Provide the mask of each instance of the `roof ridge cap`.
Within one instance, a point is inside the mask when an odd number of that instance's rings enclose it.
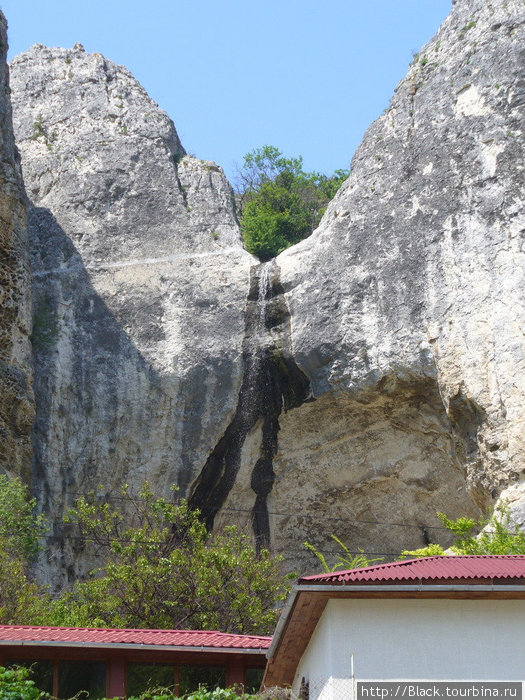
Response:
[[[158,634],[187,634],[220,635],[224,636],[252,638],[256,639],[263,638],[271,638],[271,635],[265,635],[247,634],[231,632],[223,632],[219,630],[179,629],[162,629],[140,628],[91,627],[77,626],[39,625],[0,624],[0,629],[14,629],[41,630],[71,631],[92,633],[99,632],[139,633]]]
[[[404,566],[415,562],[433,560],[431,559],[457,558],[457,555],[430,555],[432,556],[421,557],[417,557],[410,559],[385,562],[368,566],[358,567],[351,569],[342,569],[320,574],[314,574],[300,577],[299,580],[325,577],[338,576],[355,572],[367,572],[367,571],[396,566]]]

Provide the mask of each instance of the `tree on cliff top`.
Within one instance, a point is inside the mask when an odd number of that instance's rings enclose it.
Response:
[[[70,522],[76,524],[83,539],[93,542],[105,560],[103,566],[93,572],[87,581],[77,583],[56,605],[53,624],[94,625],[142,628],[187,628],[210,629],[249,634],[272,633],[279,613],[276,604],[288,594],[288,578],[280,571],[281,557],[272,556],[266,549],[257,554],[250,538],[235,527],[227,527],[221,534],[209,534],[195,511],[191,511],[184,501],[176,505],[162,498],[155,498],[146,484],[137,498],[124,489],[118,510],[93,496],[79,499],[68,517]]]
[[[350,172],[338,169],[331,177],[316,172],[308,173],[302,170],[302,158],[286,158],[274,146],[264,146],[247,154],[239,174],[238,191],[241,229],[246,249],[262,260],[268,260],[292,245],[309,236],[317,226],[327,205]]]

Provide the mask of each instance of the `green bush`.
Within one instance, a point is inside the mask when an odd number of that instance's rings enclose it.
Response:
[[[331,533],[330,537],[335,541],[339,548],[335,562],[330,566],[323,554],[314,545],[304,541],[303,546],[315,555],[320,562],[325,573],[330,573],[342,569],[350,569],[367,567],[384,560],[381,558],[368,558],[363,550],[360,549],[358,554],[351,552],[347,546],[335,535]]]
[[[36,503],[34,499],[29,499],[26,486],[17,478],[11,479],[5,475],[0,476],[0,624],[43,624],[48,611],[49,598],[44,590],[29,578],[29,564],[34,561],[41,548],[41,539],[46,529],[46,525],[43,516],[35,514]]]
[[[283,574],[281,567],[283,558],[264,549],[257,553],[250,536],[232,525],[219,533],[208,533],[197,511],[191,511],[184,501],[177,505],[162,498],[157,499],[146,484],[139,495],[130,495],[125,487],[117,509],[94,495],[79,499],[69,514],[69,521],[80,539],[93,543],[100,553],[101,567],[54,598],[32,579],[30,564],[39,553],[46,528],[43,517],[35,514],[35,500],[27,498],[27,488],[19,481],[0,474],[0,624],[25,624],[71,626],[97,626],[178,629],[212,629],[245,634],[272,634],[279,614],[279,603],[286,598],[293,575]]]
[[[239,696],[244,700],[251,700],[256,698],[256,696],[251,694],[249,695],[244,694],[240,696],[237,694],[234,688],[229,688],[227,689],[216,689],[212,691],[202,690],[195,691],[186,695],[184,700],[239,700]]]
[[[444,526],[455,535],[455,540],[449,551],[455,555],[508,555],[525,554],[525,533],[521,531],[517,524],[511,522],[510,513],[507,506],[503,505],[487,519],[476,520],[471,518],[461,517],[454,521],[449,519],[442,513],[436,513]],[[443,547],[438,544],[429,544],[428,546],[414,550],[404,550],[399,557],[404,560],[409,557],[420,557],[445,554]],[[474,534],[481,530],[479,535]]]
[[[0,667],[0,698],[3,700],[37,700],[52,697],[36,688],[34,681],[30,680],[30,670],[24,667],[20,667],[10,668]]]
[[[302,170],[302,158],[285,158],[275,147],[265,146],[245,155],[243,167],[239,173],[238,199],[240,211],[241,229],[246,249],[262,260],[268,260],[292,245],[309,236],[317,226],[327,205],[349,173],[344,170],[338,170],[331,177],[315,172],[307,173]]]
[[[278,605],[288,594],[290,576],[281,572],[282,557],[263,549],[257,553],[250,536],[231,525],[219,533],[208,533],[197,511],[191,511],[183,500],[177,505],[162,498],[156,498],[146,483],[139,495],[132,495],[124,487],[118,509],[93,494],[79,499],[67,518],[77,526],[80,537],[95,544],[103,564],[89,579],[79,582],[55,604],[54,615],[47,624],[82,626],[98,626],[167,629],[208,629],[247,634],[268,634],[273,632],[279,613]],[[125,513],[134,514],[134,521],[125,518]]]
[[[182,696],[183,700],[261,700],[260,696],[251,694],[246,694],[238,695],[235,688],[220,689],[208,690],[202,689],[188,693]],[[181,700],[181,696],[175,696],[172,692],[162,689],[158,689],[143,693],[139,696],[128,697],[128,700],[176,700]]]

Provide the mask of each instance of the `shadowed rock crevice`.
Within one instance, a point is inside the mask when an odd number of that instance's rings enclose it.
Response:
[[[493,498],[498,494],[493,485],[489,482],[483,472],[483,452],[493,452],[498,450],[500,446],[497,442],[486,449],[484,437],[484,431],[488,431],[487,416],[486,411],[474,400],[466,395],[464,389],[461,388],[449,398],[447,413],[451,423],[452,433],[456,440],[456,450],[465,466],[466,478],[469,484],[469,492],[472,498],[479,507],[486,511],[491,507]]]
[[[256,497],[252,512],[252,526],[258,546],[268,546],[270,542],[270,531],[266,500],[272,489],[274,480],[273,461],[278,446],[279,418],[280,414],[302,404],[309,396],[309,380],[294,361],[289,348],[289,315],[278,276],[278,269],[273,261],[252,268],[250,287],[246,308],[243,353],[244,372],[236,410],[233,419],[207,460],[194,486],[189,500],[190,506],[200,510],[209,529],[213,527],[215,518],[233,488],[238,473],[242,466],[242,449],[248,435],[259,423],[261,427],[259,455],[252,472],[250,482]]]
[[[474,401],[465,396],[463,390],[459,390],[456,394],[449,399],[448,415],[452,425],[458,435],[461,439],[464,445],[464,459],[471,459],[478,451],[478,433],[486,420],[486,412]]]

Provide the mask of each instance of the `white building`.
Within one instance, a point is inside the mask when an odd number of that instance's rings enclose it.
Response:
[[[275,633],[268,655],[269,660],[263,683],[267,686],[291,686],[297,695],[312,700],[350,700],[355,685],[352,680],[352,671],[356,681],[525,681],[525,556],[438,556],[372,566],[365,568],[301,578],[293,589]]]

